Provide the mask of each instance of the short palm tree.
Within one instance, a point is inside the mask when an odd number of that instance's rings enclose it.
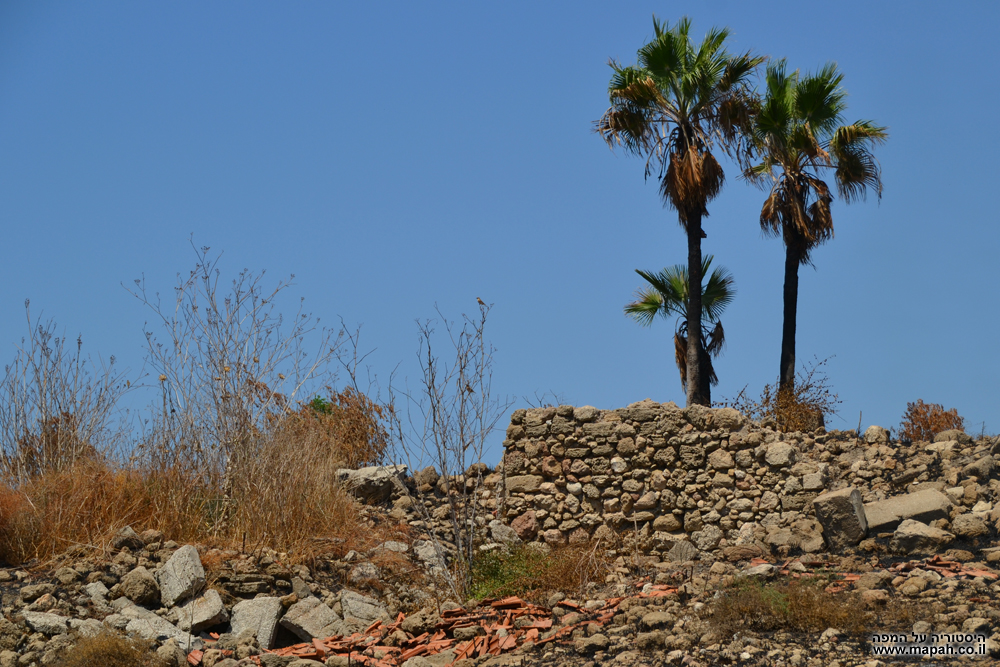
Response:
[[[888,136],[885,128],[866,120],[844,125],[847,94],[840,85],[844,76],[830,63],[814,74],[800,75],[798,71],[787,73],[784,59],[771,62],[767,68],[765,96],[753,118],[748,139],[751,149],[760,161],[747,167],[744,174],[749,180],[770,190],[760,213],[760,224],[765,234],[782,238],[786,249],[783,296],[783,321],[778,391],[794,388],[796,320],[799,266],[811,263],[811,250],[834,236],[831,204],[833,197],[830,188],[821,176],[829,172],[841,197],[848,203],[865,198],[870,188],[881,198],[882,184],[879,165],[870,149],[884,142]]]
[[[717,139],[730,149],[738,144],[750,116],[748,77],[764,59],[749,54],[731,55],[723,48],[730,31],[712,28],[698,46],[689,38],[690,20],[683,17],[672,27],[653,18],[655,38],[638,50],[637,65],[624,67],[611,60],[613,73],[609,86],[610,109],[596,123],[596,130],[612,148],[621,147],[628,153],[646,157],[646,177],[657,168],[663,202],[676,210],[687,237],[688,257],[689,300],[686,304],[686,319],[690,324],[686,353],[687,383],[687,404],[710,405],[710,381],[702,367],[701,242],[703,235],[702,218],[707,215],[707,203],[719,194],[724,181],[723,169],[710,151]]]
[[[635,270],[650,285],[637,291],[635,301],[625,306],[625,313],[644,326],[650,326],[657,315],[667,318],[677,316],[674,336],[675,360],[680,374],[682,387],[686,390],[689,378],[687,359],[687,346],[690,339],[687,313],[689,278],[687,267],[676,265],[657,273]],[[712,271],[706,284],[702,286],[700,300],[702,311],[700,349],[702,368],[711,385],[718,384],[711,358],[720,356],[725,342],[724,332],[720,318],[722,312],[735,295],[735,285],[732,275],[725,269],[720,267]],[[710,255],[703,258],[700,266],[702,275],[708,275],[714,257]]]

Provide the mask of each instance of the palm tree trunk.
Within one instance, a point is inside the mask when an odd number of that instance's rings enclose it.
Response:
[[[801,255],[794,243],[786,244],[786,251],[783,296],[783,318],[779,381],[779,391],[790,390],[794,389],[795,371],[795,347],[798,285],[798,269],[801,263]]]
[[[686,405],[690,406],[695,404],[709,406],[711,402],[709,379],[702,362],[703,348],[701,321],[702,309],[702,262],[701,241],[702,237],[701,218],[701,211],[688,211],[686,228],[688,245],[688,273],[689,279],[687,313],[687,388]]]

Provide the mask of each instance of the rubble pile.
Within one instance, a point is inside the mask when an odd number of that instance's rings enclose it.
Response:
[[[901,602],[926,611],[908,632],[977,633],[987,638],[991,654],[1000,655],[1000,583],[994,568],[1000,557],[996,537],[1000,522],[1000,448],[997,441],[948,430],[929,442],[896,442],[877,425],[863,432],[780,433],[728,409],[688,408],[645,401],[617,410],[567,406],[515,411],[508,431],[502,463],[496,471],[479,464],[455,476],[391,465],[339,472],[371,523],[399,523],[399,536],[359,552],[332,547],[308,567],[266,547],[246,552],[172,542],[159,531],[123,528],[104,550],[75,546],[54,563],[0,568],[0,667],[56,666],[79,638],[113,630],[154,641],[165,664],[213,667],[264,666],[470,667],[474,665],[784,665],[809,667],[894,664],[868,653],[864,639],[831,627],[819,635],[744,631],[725,637],[713,623],[713,605],[734,583],[811,581],[867,610]],[[598,587],[548,596],[541,605],[514,598],[462,602],[441,580],[456,557],[454,508],[463,493],[469,493],[479,550],[507,550],[519,545],[547,552],[569,544],[598,544],[612,564]]]

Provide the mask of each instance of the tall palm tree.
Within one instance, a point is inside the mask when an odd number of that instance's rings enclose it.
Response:
[[[644,326],[650,326],[657,315],[667,318],[677,316],[674,339],[676,363],[680,374],[682,387],[687,389],[689,377],[687,359],[687,346],[690,339],[687,312],[689,281],[689,272],[684,265],[676,265],[657,273],[635,270],[650,285],[637,291],[635,301],[625,306],[625,313]],[[722,312],[736,293],[733,276],[725,269],[720,267],[711,272],[707,282],[701,289],[702,322],[707,320],[714,328],[701,323],[700,354],[702,369],[711,386],[719,383],[710,358],[720,356],[725,342],[725,336],[720,317]],[[703,257],[700,268],[702,276],[707,275],[714,257],[710,255]]]
[[[874,146],[884,143],[888,136],[885,128],[864,119],[844,125],[847,92],[840,86],[843,76],[834,64],[828,64],[814,74],[800,75],[798,71],[787,73],[784,59],[771,62],[767,68],[765,96],[753,118],[748,140],[751,149],[760,161],[747,167],[744,172],[746,179],[770,190],[760,213],[760,224],[765,234],[782,238],[786,249],[783,295],[783,321],[778,391],[794,388],[796,321],[799,266],[811,263],[811,251],[834,236],[831,210],[832,192],[820,175],[830,174],[841,197],[848,203],[865,199],[869,188],[874,190],[880,200],[882,191],[881,170],[871,151]]]
[[[655,38],[638,50],[637,65],[623,67],[613,60],[609,63],[614,71],[609,86],[610,109],[596,123],[596,130],[613,149],[617,146],[632,154],[646,157],[646,177],[656,169],[664,202],[675,209],[687,237],[688,255],[689,300],[686,306],[689,331],[686,353],[688,378],[686,404],[710,405],[710,377],[703,372],[701,356],[701,260],[702,218],[708,214],[706,206],[720,191],[724,181],[723,169],[710,151],[717,139],[728,149],[737,145],[749,118],[749,76],[764,59],[747,54],[732,56],[723,48],[730,31],[712,28],[697,47],[689,38],[690,20],[683,17],[672,27],[653,18]]]

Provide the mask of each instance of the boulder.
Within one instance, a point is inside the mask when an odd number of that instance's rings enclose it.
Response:
[[[192,545],[186,545],[176,550],[166,563],[156,574],[156,579],[159,585],[161,599],[163,606],[170,607],[201,592],[206,583],[205,573],[196,548]]]
[[[948,532],[911,519],[906,519],[899,524],[890,542],[890,547],[894,552],[903,554],[922,553],[932,553],[947,545],[954,539],[954,535]]]
[[[192,636],[153,612],[132,603],[121,597],[113,605],[118,611],[117,616],[121,617],[125,623],[124,629],[126,633],[135,634],[146,640],[153,640],[161,642],[172,638],[176,639],[182,648],[189,648],[196,647],[201,640]],[[108,623],[108,616],[104,623]]]
[[[408,470],[408,466],[400,464],[391,466],[374,466],[357,469],[337,469],[337,478],[341,485],[358,499],[368,503],[380,503],[388,500],[395,488],[404,489],[402,479],[406,477]]]
[[[863,435],[863,440],[868,444],[885,444],[889,442],[889,435],[887,430],[881,426],[873,425],[868,427],[868,428]]]
[[[980,517],[975,516],[971,514],[961,514],[952,521],[951,529],[954,534],[960,537],[968,539],[980,537],[989,534],[989,529],[985,521]]]
[[[788,466],[794,463],[796,456],[796,451],[790,444],[783,442],[776,442],[768,445],[765,455],[765,460],[771,467],[783,467]]]
[[[150,572],[144,566],[137,566],[122,578],[120,588],[122,595],[138,605],[148,605],[160,599],[160,590],[156,580]]]
[[[492,539],[497,543],[511,545],[516,545],[521,543],[521,539],[513,528],[494,518],[488,525]]]
[[[185,603],[178,608],[177,625],[180,629],[196,633],[202,630],[228,621],[229,617],[219,593],[213,589],[208,589],[204,594]]]
[[[970,436],[960,429],[950,429],[937,433],[934,437],[934,442],[939,442],[956,441],[963,445],[968,445],[974,442],[971,436]]]
[[[304,641],[309,642],[314,638],[322,638],[342,633],[340,631],[341,620],[336,613],[318,598],[311,597],[293,604],[282,618],[280,622],[281,626],[289,630]]]
[[[129,526],[125,526],[118,531],[113,537],[111,543],[115,550],[119,550],[125,548],[131,551],[137,551],[143,548],[145,544],[141,537]]]
[[[519,475],[506,478],[506,488],[509,493],[533,493],[539,490],[544,480],[543,477],[536,475]]]
[[[666,555],[665,558],[668,562],[681,562],[694,560],[698,558],[699,554],[697,547],[688,540],[678,540]]]
[[[924,523],[940,519],[949,519],[952,503],[946,495],[934,489],[926,489],[893,497],[863,505],[868,525],[868,529],[870,533],[888,532],[898,527],[903,520],[910,519]]]
[[[994,467],[994,463],[991,456],[986,456],[968,464],[963,468],[962,473],[965,477],[975,476],[981,483],[985,483],[990,477]]]
[[[65,633],[68,629],[69,618],[54,614],[28,611],[22,612],[25,623],[33,630],[49,636]]]
[[[241,601],[232,608],[231,619],[231,633],[237,635],[246,630],[252,631],[263,649],[273,648],[279,620],[283,608],[279,597],[260,597],[254,599]]]
[[[376,600],[348,590],[342,591],[340,600],[343,614],[345,618],[350,617],[369,623],[378,619],[387,613],[386,607]]]
[[[843,489],[822,494],[812,500],[816,516],[822,527],[823,536],[832,551],[838,551],[857,544],[866,536],[868,529],[865,507],[862,502],[860,491],[853,487]]]
[[[530,510],[512,520],[510,526],[521,540],[531,540],[537,535],[538,529],[538,524],[536,514],[534,510]]]

